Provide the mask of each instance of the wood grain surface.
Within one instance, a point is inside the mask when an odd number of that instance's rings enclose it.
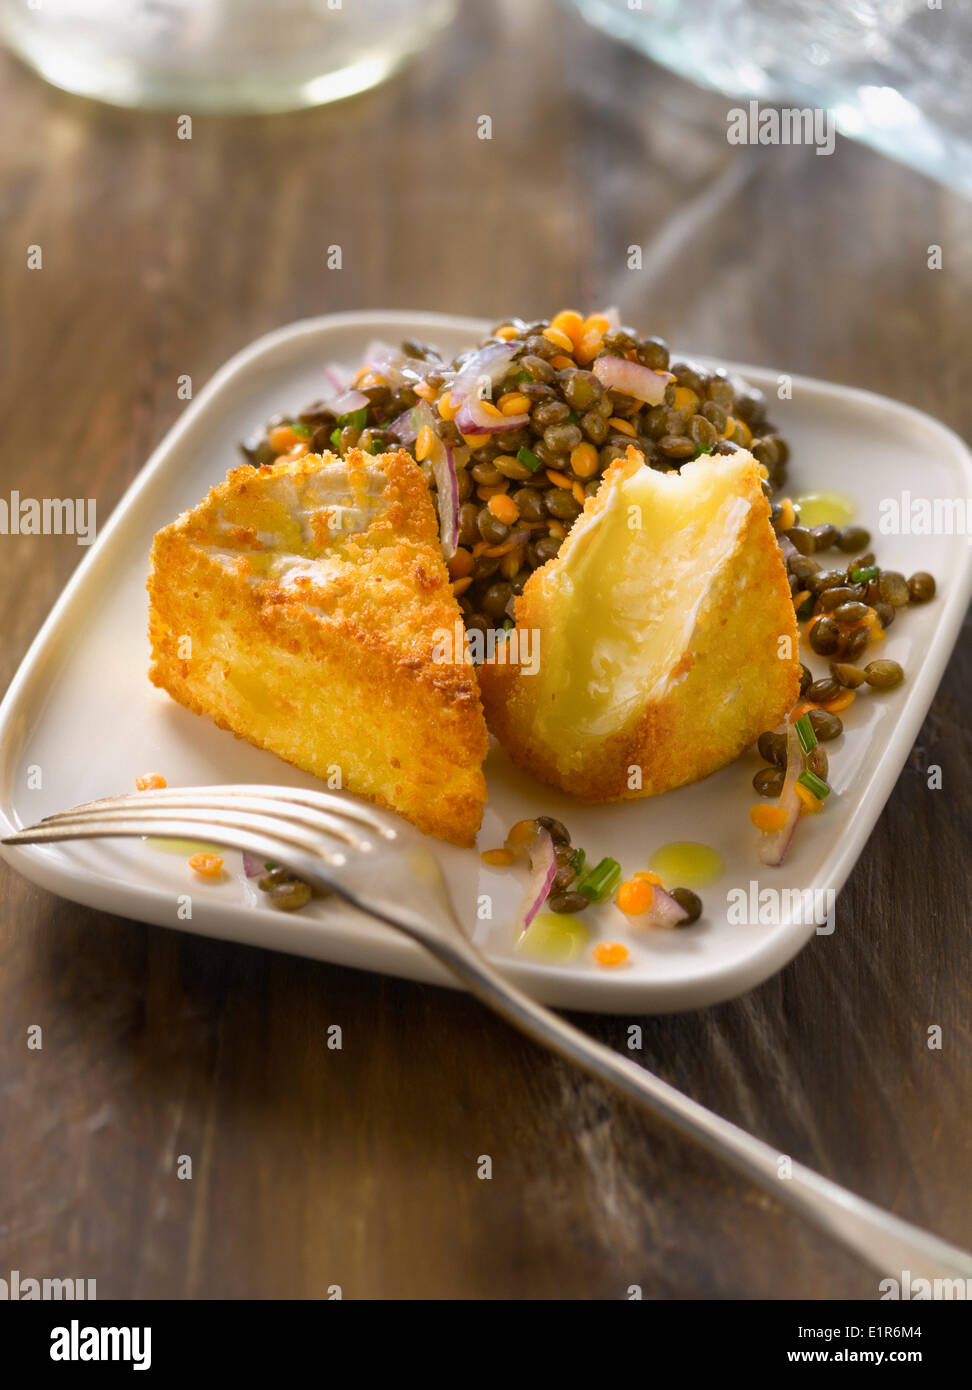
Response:
[[[0,58],[5,130],[0,150],[3,323],[1,495],[96,496],[101,522],[181,409],[176,378],[188,372],[198,388],[229,355],[263,332],[306,314],[363,307],[414,307],[494,317],[619,302],[627,320],[693,350],[780,366],[900,397],[968,435],[969,209],[956,194],[844,140],[828,159],[807,148],[730,148],[725,139],[725,104],[648,65],[552,3],[472,5],[418,63],[377,91],[328,109],[275,118],[194,118],[192,141],[177,140],[175,116],[116,111],[58,94],[7,57]],[[346,1298],[625,1298],[634,1284],[648,1297],[876,1297],[875,1277],[792,1216],[456,994],[139,925],[55,899],[0,867],[0,1272],[96,1278],[100,1297],[325,1297],[338,1284]],[[972,931],[968,909],[969,643],[953,661],[906,770],[839,902],[836,934],[818,938],[780,975],[741,1000],[697,1014],[641,1020],[580,1018],[583,1028],[622,1048],[630,1022],[643,1024],[642,1060],[691,1095],[878,1203],[971,1247]],[[83,551],[54,537],[0,537],[0,687],[4,687]],[[943,766],[944,790],[926,789],[926,763]],[[344,247],[343,270],[327,270],[325,248]],[[929,244],[943,246],[944,270],[926,269]],[[343,1026],[344,1050],[326,1049],[329,1024]],[[43,246],[43,271],[25,269],[30,244]],[[43,1051],[27,1050],[27,1027],[43,1025]],[[193,1156],[192,1181],[175,1177],[178,1154]],[[492,1155],[493,1180],[477,1180],[478,1155]],[[492,115],[493,140],[475,138],[479,115]],[[629,245],[644,247],[643,270],[626,268]],[[942,1026],[943,1050],[926,1048],[929,1025]],[[79,737],[78,757],[100,756]]]

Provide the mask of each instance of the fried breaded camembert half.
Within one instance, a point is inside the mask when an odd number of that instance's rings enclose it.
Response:
[[[701,458],[667,474],[650,469],[633,448],[606,471],[602,484],[573,526],[558,556],[532,574],[516,604],[516,631],[530,630],[511,652],[540,649],[534,675],[515,661],[484,664],[478,672],[489,726],[516,761],[544,781],[591,803],[652,795],[704,777],[736,758],[761,732],[777,725],[798,697],[800,674],[795,616],[785,571],[756,461],[745,451]]]
[[[151,680],[183,705],[306,771],[396,811],[421,830],[463,846],[473,845],[486,795],[482,766],[489,744],[474,670],[462,648],[454,654],[442,641],[442,633],[462,632],[461,617],[440,548],[437,518],[422,471],[404,451],[374,456],[353,449],[346,458],[312,455],[279,466],[238,467],[199,504],[156,535],[148,584],[150,598]]]

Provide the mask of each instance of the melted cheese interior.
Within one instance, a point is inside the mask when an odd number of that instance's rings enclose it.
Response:
[[[226,544],[210,544],[204,548],[223,564],[235,564],[243,554],[247,558],[250,582],[268,581],[285,589],[297,590],[308,581],[317,589],[335,582],[349,562],[342,543],[350,537],[363,537],[385,508],[382,495],[387,480],[380,470],[366,468],[351,470],[340,460],[299,481],[283,473],[261,483],[258,516],[251,517],[247,509],[236,506],[231,516],[222,510],[215,519],[215,536]],[[249,533],[245,544],[239,540],[241,522]]]
[[[680,473],[663,474],[643,465],[628,475],[615,477],[604,509],[576,524],[582,528],[564,562],[543,578],[546,598],[556,597],[557,626],[544,632],[539,671],[538,732],[553,740],[567,724],[576,738],[602,738],[622,728],[633,715],[680,677],[679,661],[690,647],[698,610],[718,570],[730,557],[751,505],[739,492],[743,466],[730,457],[707,458],[685,465]]]

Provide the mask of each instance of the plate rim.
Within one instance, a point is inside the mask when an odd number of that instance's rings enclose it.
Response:
[[[242,370],[288,346],[329,331],[401,328],[408,330],[469,332],[472,341],[490,328],[489,320],[432,311],[367,309],[345,311],[299,319],[261,335],[238,350],[217,369],[166,432],[122,494],[91,547],[71,574],[28,648],[0,702],[0,827],[17,829],[12,812],[14,763],[22,741],[15,726],[31,696],[45,688],[45,673],[66,649],[66,624],[82,592],[93,580],[130,512],[164,470],[169,457],[185,435]],[[207,902],[207,916],[224,931],[201,930],[199,923],[173,923],[168,899],[165,920],[161,918],[162,894],[152,886],[111,880],[87,867],[72,867],[45,848],[0,846],[0,854],[12,868],[38,885],[84,905],[195,934],[296,953],[344,966],[462,988],[417,946],[389,931],[385,963],[369,965],[345,958],[354,953],[345,932],[322,932],[316,918],[292,937],[328,937],[326,953],[308,952],[311,940],[295,945],[267,941],[261,924],[269,909],[240,912],[240,903]],[[691,986],[626,977],[621,972],[581,972],[529,961],[499,961],[500,966],[538,998],[581,1011],[609,1013],[659,1013],[704,1008],[742,994],[771,978],[801,951],[816,929],[784,922],[771,930],[753,952],[720,966]],[[916,676],[910,680],[887,747],[912,747],[953,652],[972,592],[972,547],[970,543],[951,590],[945,595],[934,637]],[[794,390],[872,408],[877,405],[937,436],[964,477],[965,495],[972,496],[972,455],[960,436],[925,411],[862,388],[789,373]],[[865,848],[907,759],[882,757],[871,769],[860,793],[861,804],[877,804],[877,810],[828,854],[828,886],[840,891]],[[725,362],[729,370],[762,377],[780,368]],[[679,355],[706,364],[718,364],[710,355],[679,351]],[[240,932],[239,920],[251,917],[254,932]],[[43,699],[34,707],[42,718]]]

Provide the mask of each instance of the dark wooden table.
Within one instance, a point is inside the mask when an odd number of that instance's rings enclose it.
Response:
[[[967,364],[969,211],[956,195],[846,141],[827,159],[806,148],[729,148],[725,104],[651,67],[552,4],[473,6],[420,63],[378,91],[330,109],[271,119],[195,119],[191,142],[176,139],[176,117],[115,111],[63,96],[2,58],[5,139],[0,149],[3,321],[1,495],[96,496],[102,521],[181,408],[176,378],[188,372],[197,386],[253,336],[300,316],[355,307],[420,307],[490,316],[619,302],[629,320],[694,350],[774,364],[895,395],[969,433],[972,405],[960,371]],[[0,1273],[96,1277],[101,1297],[324,1297],[337,1284],[348,1298],[624,1298],[633,1283],[648,1297],[875,1297],[873,1275],[710,1161],[515,1035],[462,995],[129,923],[53,898],[0,867]],[[971,925],[967,905],[969,646],[945,678],[912,759],[839,903],[839,931],[817,939],[779,976],[741,1000],[698,1014],[644,1020],[644,1062],[702,1101],[886,1207],[970,1246]],[[81,553],[71,539],[0,537],[0,684],[5,686]],[[585,1018],[582,1026],[620,1047],[630,1020]],[[944,767],[944,791],[926,790],[926,762]],[[929,244],[944,246],[944,271],[925,268]],[[326,246],[344,247],[344,270],[326,269]],[[26,271],[27,246],[43,247],[43,271]],[[326,1049],[326,1027],[343,1026],[344,1050]],[[176,1179],[177,1155],[193,1156],[192,1181]],[[27,1027],[43,1025],[43,1051],[27,1050]],[[928,1025],[942,1025],[943,1050],[927,1050]],[[475,138],[479,115],[492,115],[493,140]],[[644,247],[643,270],[626,268],[629,245]],[[476,1178],[481,1153],[493,1156],[493,1181]]]

